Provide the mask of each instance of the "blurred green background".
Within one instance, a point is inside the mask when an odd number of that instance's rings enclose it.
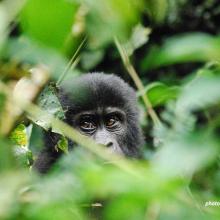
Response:
[[[220,116],[219,112],[220,102],[220,5],[218,0],[136,0],[93,0],[0,0],[0,7],[0,214],[0,219],[19,220],[99,219],[114,220],[133,220],[220,219],[220,162],[219,158],[220,144]],[[99,156],[82,147],[68,153],[52,171],[43,177],[30,170],[31,166],[37,154],[43,145],[42,130],[47,127],[44,114],[25,105],[26,103],[12,99],[12,92],[24,98],[29,95],[28,100],[44,108],[47,112],[53,113],[62,120],[62,112],[53,91],[43,90],[48,80],[58,81],[64,72],[66,78],[80,75],[89,72],[116,73],[136,89],[136,85],[128,71],[128,65],[132,65],[144,86],[144,91],[137,91],[141,113],[140,121],[145,137],[145,144],[143,148],[144,159],[140,161],[113,161],[109,158]],[[159,126],[154,123],[147,113],[147,108],[141,98],[143,92],[148,98],[157,115],[160,122]],[[36,98],[42,90],[46,95],[46,99],[55,101],[55,105],[42,106],[40,100]],[[130,62],[124,64],[114,40],[118,40]],[[29,86],[22,90],[18,90],[21,80],[25,78],[31,78]],[[70,60],[78,55],[74,68],[67,68]],[[61,150],[66,151],[65,140],[60,146]]]

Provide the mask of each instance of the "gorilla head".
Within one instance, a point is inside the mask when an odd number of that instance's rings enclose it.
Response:
[[[66,118],[65,121],[84,135],[91,137],[98,143],[110,148],[114,152],[131,157],[140,157],[140,151],[139,147],[142,143],[143,139],[142,133],[138,121],[138,111],[135,91],[126,83],[120,78],[114,75],[99,73],[89,73],[77,78],[63,82],[59,95],[60,101],[64,109]],[[45,172],[54,162],[59,156],[61,152],[55,152],[54,146],[57,144],[50,140],[57,140],[51,132],[46,134],[46,147],[40,154],[35,163],[35,167],[41,172]]]

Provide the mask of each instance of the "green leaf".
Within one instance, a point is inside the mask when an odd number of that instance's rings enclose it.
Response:
[[[60,149],[65,153],[68,153],[68,140],[63,136],[62,136],[55,147],[56,150],[57,148],[57,152],[59,148]]]
[[[149,40],[149,36],[151,32],[151,30],[152,29],[144,27],[140,23],[133,28],[131,36],[128,42],[127,42],[122,46],[125,48],[128,55],[132,55],[134,51],[143,45]]]
[[[29,0],[21,12],[20,22],[21,24],[21,28],[26,34],[44,44],[58,49],[62,49],[68,36],[71,32],[71,27],[73,23],[75,13],[77,9],[77,5],[70,1],[62,0],[55,0],[57,1],[49,0]]]
[[[81,0],[80,2],[84,3],[87,8],[89,9],[88,13],[86,17],[86,26],[88,37],[89,35],[90,42],[89,42],[92,47],[99,47],[105,45],[113,40],[113,36],[117,36],[121,40],[127,40],[130,35],[132,29],[138,22],[140,15],[140,11],[143,10],[144,5],[142,1],[138,1],[126,0],[128,1],[120,0],[98,0],[94,1],[88,0]]]
[[[24,124],[19,124],[21,125],[18,125],[12,133],[11,132],[10,138],[14,144],[18,145],[19,146],[23,146],[23,147],[27,145],[28,143],[28,138],[26,132],[26,128]]]
[[[146,0],[147,11],[151,18],[155,23],[162,23],[166,17],[168,10],[168,1],[166,0],[148,0],[147,2]]]
[[[220,101],[220,77],[216,76],[211,77],[209,76],[205,76],[201,77],[198,77],[193,80],[184,87],[176,104],[176,113],[179,115],[183,115],[184,112],[187,112],[204,108],[208,106],[216,103]]]
[[[37,101],[37,102],[41,108],[47,112],[48,114],[41,115],[41,117],[36,120],[31,118],[36,124],[42,127],[46,130],[50,130],[48,129],[51,128],[51,120],[48,116],[49,113],[52,117],[52,115],[56,118],[60,119],[61,120],[65,119],[65,115],[61,104],[58,98],[57,88],[56,87],[55,83],[51,83],[47,86],[46,86],[40,95]],[[58,133],[60,132],[58,131],[57,131],[51,130]]]
[[[6,95],[4,93],[0,93],[0,117],[1,115],[4,110],[6,102]]]
[[[14,148],[14,152],[16,159],[16,160],[21,167],[30,167],[32,165],[34,160],[33,159],[33,155],[31,151],[26,147],[21,147],[23,148],[16,146]]]
[[[181,133],[181,135],[177,135],[174,130],[173,132],[165,141],[163,145],[156,154],[152,162],[153,166],[156,168],[156,172],[158,172],[163,176],[181,175],[185,174],[190,176],[196,171],[206,166],[217,157],[218,153],[218,143],[215,138],[205,131],[196,133]]]
[[[91,70],[91,69],[96,67],[102,60],[104,56],[104,51],[102,50],[95,50],[91,52],[90,51],[82,52],[80,56],[81,56],[81,63],[83,67],[83,69],[87,70]]]
[[[150,84],[145,88],[145,92],[151,103],[153,107],[155,106],[159,106],[164,104],[168,102],[169,100],[176,99],[179,93],[180,88],[177,86],[172,86],[170,87],[160,82],[155,82]],[[140,95],[140,93],[137,94]]]
[[[34,65],[42,64],[48,66],[49,69],[51,74],[54,79],[58,79],[68,64],[68,60],[63,56],[55,50],[51,48],[48,48],[28,37],[22,35],[21,37],[17,38],[10,38],[2,51],[0,51],[0,58],[3,59],[11,59],[15,61],[17,63],[26,63]],[[70,76],[74,73],[74,74],[78,74],[78,72],[74,69],[73,71],[69,70],[67,75]]]
[[[165,66],[178,63],[191,62],[202,62],[214,60],[220,60],[220,38],[212,36],[207,34],[201,33],[191,33],[189,34],[185,34],[169,38],[164,43],[161,47],[153,47],[150,51],[148,55],[143,59],[141,65],[143,70],[145,71],[149,69],[157,68],[161,66]]]
[[[200,76],[205,76],[203,77],[207,76],[211,77],[217,75],[215,76],[220,75],[220,63],[216,61],[211,61],[209,62],[202,68],[197,71],[197,75]]]
[[[8,140],[4,139],[0,137],[0,174],[3,170],[4,172],[8,169],[13,168],[16,164],[16,162],[13,154],[12,147],[12,143]]]
[[[28,148],[28,138],[27,129],[24,124],[19,124],[21,125],[18,125],[12,133],[11,132],[10,138],[15,145],[14,148],[14,153],[16,157],[17,161],[22,167],[25,166],[26,166],[30,167],[33,163],[33,157],[32,153]]]

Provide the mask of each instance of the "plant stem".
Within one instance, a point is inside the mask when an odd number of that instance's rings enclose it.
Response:
[[[70,69],[74,66],[75,67],[79,60],[78,57],[79,52],[85,43],[87,39],[87,37],[85,37],[80,44],[76,51],[73,55],[69,62],[68,63],[62,74],[60,76],[56,84],[56,86],[60,86],[60,85],[66,76],[69,70]]]
[[[144,87],[136,71],[132,65],[128,56],[125,50],[122,46],[119,41],[115,36],[114,39],[114,40],[121,57],[124,65],[128,72],[131,77],[136,85],[138,90],[139,90],[145,105],[150,116],[155,126],[160,126],[161,124],[160,120],[153,108],[151,103],[149,99],[144,91]]]

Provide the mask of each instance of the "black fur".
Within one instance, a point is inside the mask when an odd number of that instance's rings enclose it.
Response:
[[[65,121],[70,125],[74,127],[73,116],[81,111],[90,110],[108,107],[116,107],[122,109],[126,115],[126,128],[124,133],[117,138],[118,143],[124,154],[130,157],[140,157],[140,146],[143,142],[143,138],[138,119],[139,119],[136,96],[135,91],[126,83],[120,78],[112,74],[96,73],[89,73],[73,80],[69,80],[64,82],[59,93],[60,101],[66,113],[66,117]],[[51,132],[46,133],[46,145],[44,150],[40,154],[34,165],[35,168],[40,172],[46,172],[62,153],[56,151],[54,147],[59,138],[58,135]],[[71,141],[69,145],[73,145]]]

